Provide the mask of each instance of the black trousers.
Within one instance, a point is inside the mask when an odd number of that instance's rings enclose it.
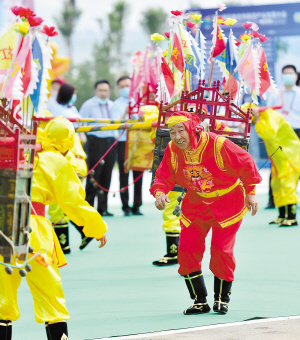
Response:
[[[294,129],[294,130],[300,140],[300,129],[296,128],[298,129]]]
[[[87,151],[88,149],[88,156],[87,160],[88,168],[91,169],[99,160],[105,153],[113,143],[116,140],[113,138],[100,138],[93,136],[87,136],[88,142]],[[94,179],[103,187],[108,190],[110,186],[111,181],[112,171],[115,161],[115,155],[116,149],[115,147],[104,157],[104,164],[99,164],[95,169]],[[105,190],[101,195],[100,190],[101,190],[98,186],[94,187],[90,180],[90,176],[88,176],[86,186],[86,199],[88,203],[92,206],[94,206],[94,201],[96,194],[98,198],[98,211],[100,214],[107,211],[107,198],[108,194]]]
[[[125,142],[118,142],[117,146],[118,160],[120,179],[120,189],[128,185],[129,173],[124,173],[125,151]],[[143,175],[141,178],[134,183],[134,203],[131,209],[134,212],[136,212],[142,204],[142,181]],[[128,189],[127,189],[120,193],[122,204],[122,211],[126,211],[130,209],[129,204],[129,193]],[[133,171],[133,176],[134,180],[143,172],[137,171]]]

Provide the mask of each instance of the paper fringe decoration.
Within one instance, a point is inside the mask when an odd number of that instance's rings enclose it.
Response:
[[[49,42],[46,42],[42,37],[41,33],[37,32],[36,34],[36,38],[37,38],[41,48],[43,57],[43,70],[40,95],[38,109],[36,115],[38,117],[43,117],[44,115],[44,109],[46,109],[46,103],[48,100],[48,95],[49,91],[47,89],[47,80],[50,79],[49,71],[52,67],[51,65],[51,61],[53,58],[52,56],[53,52],[49,44]]]
[[[30,95],[33,94],[34,91],[37,87],[37,83],[39,82],[38,75],[38,69],[37,64],[34,62],[33,57],[31,52],[31,77],[30,82],[27,89],[26,94],[25,92],[24,98],[25,98]],[[34,36],[33,35],[31,42],[31,50],[32,48],[32,44],[34,40]]]
[[[205,75],[206,54],[206,39],[203,35],[200,29],[199,28],[196,32],[196,35],[195,39],[197,44],[198,44],[200,51],[200,64],[199,77],[202,81],[204,79]]]

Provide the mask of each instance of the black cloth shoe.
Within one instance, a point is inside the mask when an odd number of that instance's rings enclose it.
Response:
[[[108,212],[109,211],[105,211],[101,213],[101,216],[111,217],[115,216],[113,214]]]
[[[83,227],[81,226],[76,225],[72,220],[71,222],[80,234],[81,235],[81,239],[82,239],[81,243],[79,247],[80,250],[83,250],[93,239],[94,238],[88,237],[87,238],[83,232]]]
[[[68,223],[63,223],[65,224],[57,224],[53,225],[54,230],[57,236],[61,246],[62,250],[64,254],[69,254],[71,251],[69,244],[69,228]]]
[[[46,323],[46,331],[48,340],[69,340],[68,337],[67,323],[65,322],[60,322],[52,324]]]
[[[8,320],[0,320],[0,339],[3,340],[11,340],[12,338],[12,322]]]
[[[226,314],[228,311],[228,304],[230,300],[230,297],[232,285],[232,281],[228,281],[221,279],[220,279],[215,276],[214,279],[214,296],[215,302],[214,300],[213,310],[221,314]]]
[[[157,261],[153,261],[152,264],[158,266],[166,266],[171,265],[178,264],[177,255],[172,257],[169,257],[168,254],[165,254],[161,259]]]
[[[187,287],[190,294],[191,299],[195,300],[192,306],[183,311],[184,315],[199,314],[206,313],[210,311],[210,308],[207,303],[206,296],[207,296],[207,292],[204,280],[202,273],[202,269],[198,271],[194,272],[184,276]]]
[[[81,245],[80,243],[79,249],[82,250],[94,239],[90,237],[86,237],[86,235],[82,240]]]
[[[131,215],[131,209],[125,209],[124,212],[124,216],[128,217],[129,216]]]
[[[215,301],[213,306],[213,310],[218,313],[221,314],[226,314],[228,311],[228,303],[227,303],[220,301]]]
[[[132,215],[142,216],[143,214],[139,209],[135,211],[132,211]]]
[[[279,227],[288,227],[297,226],[298,224],[296,218],[297,207],[296,204],[292,204],[285,206],[286,216],[286,217],[283,221],[278,224]]]
[[[178,263],[177,257],[179,240],[179,234],[177,233],[166,233],[167,254],[163,256],[160,260],[156,261],[155,261],[151,264],[158,266],[164,266],[173,265]]]
[[[184,310],[183,314],[186,315],[200,314],[207,313],[211,310],[210,306],[206,303],[198,303],[196,299],[192,306],[185,310]]]
[[[272,221],[268,224],[278,224],[282,222],[284,219],[285,221],[286,215],[286,206],[282,206],[278,208],[279,212],[279,216],[273,221]]]
[[[297,220],[295,219],[285,219],[277,225],[280,227],[288,227],[297,226],[298,224]]]
[[[279,224],[285,220],[285,218],[283,218],[277,217],[276,219],[268,223],[271,225],[272,224]]]

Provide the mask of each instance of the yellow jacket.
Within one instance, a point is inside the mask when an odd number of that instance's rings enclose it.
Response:
[[[79,178],[85,177],[88,171],[87,166],[85,159],[86,159],[86,154],[84,151],[78,134],[75,134],[74,137],[75,141],[74,146],[71,150],[70,149],[65,157],[69,161]],[[64,212],[60,207],[58,203],[56,203],[49,205],[48,213],[50,217],[50,221],[53,223],[69,223],[70,219]]]
[[[53,204],[57,202],[67,216],[78,225],[84,227],[83,231],[86,236],[101,239],[107,230],[107,226],[98,212],[85,201],[85,192],[79,179],[70,163],[61,153],[50,147],[49,149],[37,153],[35,160],[35,164],[32,188],[32,201],[41,203],[45,205]],[[61,251],[60,246],[54,231],[48,220],[41,216],[37,216],[31,215],[32,219],[31,226],[33,230],[30,243],[33,247],[35,252],[41,249],[46,251],[49,256]],[[54,256],[58,262],[64,261],[64,257],[59,254]]]
[[[80,138],[78,134],[75,134],[74,136],[75,144],[74,142],[74,147],[67,153],[66,157],[73,167],[78,176],[82,177],[86,177],[88,169],[87,168],[86,159],[87,157],[85,152],[83,149]]]
[[[272,168],[275,172],[277,178],[289,176],[291,168],[295,171],[300,172],[300,141],[293,129],[280,113],[272,109],[268,109],[265,111],[260,113],[259,120],[255,127],[258,134],[263,140],[265,144],[268,156],[271,156],[280,145],[282,147],[282,151],[278,150],[271,158]]]

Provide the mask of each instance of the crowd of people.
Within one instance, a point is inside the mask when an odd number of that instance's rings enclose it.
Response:
[[[128,119],[128,105],[130,101],[129,94],[131,79],[127,76],[122,76],[117,80],[117,85],[120,96],[114,102],[110,100],[111,86],[107,80],[100,80],[95,83],[94,90],[94,96],[83,103],[79,111],[79,113],[74,104],[77,98],[75,87],[70,84],[66,83],[61,84],[58,80],[52,81],[52,87],[47,109],[50,111],[53,116],[62,116],[68,118],[74,118],[117,119]],[[133,206],[129,207],[129,198],[128,183],[129,173],[125,171],[124,167],[125,159],[125,145],[127,136],[125,132],[119,139],[115,147],[106,155],[101,163],[95,169],[93,177],[103,190],[95,186],[89,175],[86,182],[86,198],[90,205],[94,206],[96,196],[97,198],[97,210],[103,216],[114,216],[108,210],[108,193],[111,182],[112,172],[115,163],[117,162],[119,169],[120,189],[126,188],[120,191],[120,195],[124,216],[137,215],[142,215],[140,208],[142,204],[142,173],[138,171],[133,171],[134,185],[134,191]],[[92,131],[87,133],[87,142],[85,139],[85,135],[81,134],[81,139],[83,144],[87,143],[84,148],[87,153],[87,164],[89,169],[93,168],[98,161],[114,143],[120,132],[112,131]],[[136,119],[138,115],[132,115],[130,119]],[[91,124],[100,126],[105,124],[99,124],[91,123]]]

